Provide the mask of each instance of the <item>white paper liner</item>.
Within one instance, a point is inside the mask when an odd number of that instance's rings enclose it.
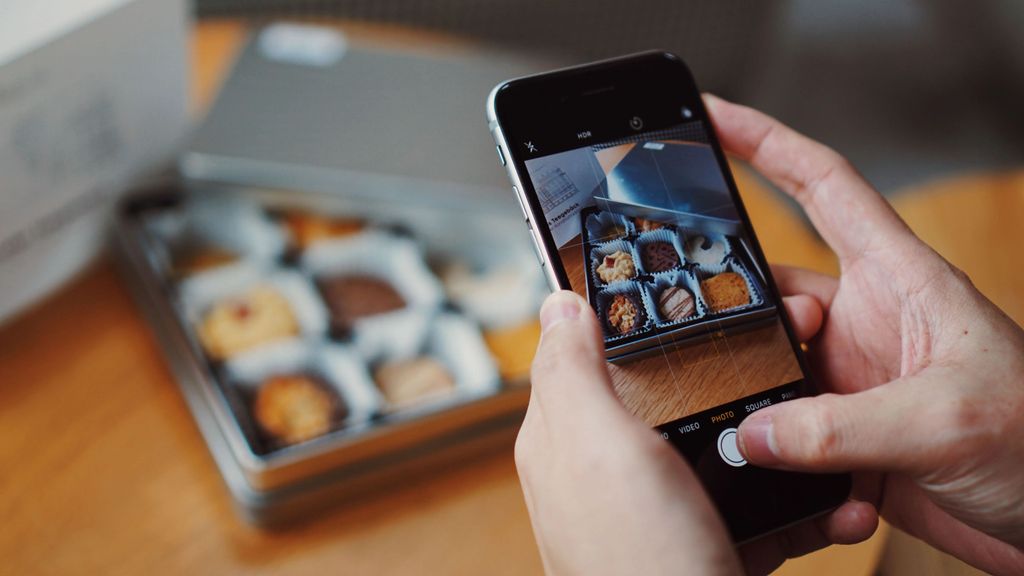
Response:
[[[475,319],[486,329],[497,329],[520,324],[536,316],[543,298],[549,291],[533,253],[516,251],[512,254],[492,255],[486,263],[477,266],[465,261],[450,265],[440,274],[450,300],[462,310]]]
[[[725,271],[725,262],[732,253],[732,247],[728,237],[720,234],[709,233],[705,233],[697,231],[687,230],[679,232],[680,238],[679,238],[684,250],[684,255],[688,263],[696,265],[705,271],[712,274],[717,274]],[[712,242],[721,242],[724,246],[724,250],[722,260],[717,262],[701,262],[696,251],[690,250],[689,243],[698,237],[701,237],[712,240]]]
[[[302,255],[301,266],[313,276],[326,278],[348,274],[376,277],[391,284],[407,304],[404,308],[355,320],[353,327],[353,342],[360,354],[365,357],[376,356],[397,342],[410,346],[416,338],[426,327],[427,317],[443,304],[444,294],[442,286],[426,265],[419,247],[414,241],[381,231],[372,230],[350,237],[326,241],[311,247]]]
[[[638,265],[638,256],[632,243],[626,240],[617,240],[596,245],[591,250],[588,259],[590,275],[595,286],[602,287],[630,281],[634,280],[639,272]],[[627,280],[616,281],[609,284],[604,282],[598,275],[597,270],[605,257],[617,251],[623,251],[629,253],[633,260],[634,267],[638,272],[631,278]]]
[[[647,269],[643,259],[643,249],[645,245],[655,242],[664,242],[670,244],[674,249],[679,260],[679,264],[669,269],[658,272],[662,273],[680,269],[686,262],[683,252],[682,246],[679,241],[679,235],[672,231],[666,229],[662,229],[640,234],[635,241],[635,252],[639,258],[638,265],[638,269],[641,274],[655,274],[656,272]]]
[[[632,223],[624,216],[610,212],[604,211],[600,211],[590,214],[586,218],[585,225],[588,241],[594,244],[597,244],[623,238],[632,234],[634,229]],[[618,236],[606,235],[605,231],[613,226],[620,226],[623,230],[623,234]]]
[[[288,302],[303,336],[316,337],[324,335],[328,327],[327,311],[308,278],[300,273],[283,269],[267,269],[251,263],[241,265],[219,268],[197,274],[179,284],[180,308],[187,324],[196,330],[211,307],[223,300],[242,295],[260,285],[265,285],[279,292]]]
[[[596,296],[596,311],[602,327],[606,342],[611,342],[634,336],[649,331],[651,324],[650,304],[645,297],[639,282],[631,281],[627,282],[617,282],[598,292]],[[619,294],[624,294],[632,296],[638,306],[641,317],[635,329],[625,334],[618,333],[608,322],[607,309],[614,297]]]
[[[707,312],[707,307],[704,301],[695,275],[689,271],[674,271],[655,275],[652,281],[643,283],[643,287],[649,300],[652,319],[657,326],[661,327],[682,325],[694,322],[704,317]],[[663,316],[658,305],[658,298],[662,291],[672,286],[684,289],[694,298],[694,313],[684,319],[671,320]]]
[[[187,247],[208,247],[236,254],[242,259],[272,262],[283,254],[287,245],[286,236],[267,216],[255,202],[227,193],[189,197],[182,206],[161,211],[147,219],[147,229],[159,240],[166,271],[171,271],[174,252]]]
[[[410,348],[390,346],[367,358],[369,365],[378,366],[387,362],[408,360],[423,356],[432,358],[442,363],[452,376],[454,383],[453,393],[425,397],[414,405],[389,407],[378,389],[373,385],[384,403],[384,411],[399,412],[408,415],[427,410],[435,410],[440,407],[495,393],[500,386],[500,375],[478,328],[463,316],[451,313],[441,313],[434,318],[426,332],[422,334],[416,347]]]
[[[457,387],[461,392],[475,396],[493,394],[500,385],[499,373],[479,329],[466,319],[456,314],[445,313],[438,316],[429,335],[427,344],[428,352],[438,357],[452,371]]]
[[[732,257],[727,259],[720,272],[713,272],[697,267],[694,272],[699,288],[699,282],[726,271],[737,273],[743,278],[746,283],[751,302],[746,305],[742,305],[717,312],[713,312],[708,305],[706,309],[709,316],[722,316],[749,309],[759,307],[765,303],[756,282],[754,282],[746,268],[736,259]],[[705,303],[708,301],[701,290],[701,298]]]
[[[242,354],[224,364],[228,383],[255,391],[268,379],[276,375],[305,374],[319,376],[336,392],[344,403],[348,413],[335,429],[347,429],[366,424],[380,407],[380,400],[361,360],[347,347],[336,344],[325,345],[297,339],[289,339]]]

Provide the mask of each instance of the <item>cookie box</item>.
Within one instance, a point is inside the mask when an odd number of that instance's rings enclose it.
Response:
[[[651,224],[593,207],[581,211],[582,244],[587,296],[601,320],[609,359],[615,361],[651,354],[667,343],[703,340],[720,331],[735,332],[756,328],[772,321],[776,313],[776,306],[766,298],[763,276],[745,242],[739,237],[727,236],[714,232],[679,228],[671,224]],[[743,280],[750,303],[712,312],[700,282],[724,272],[737,273]],[[682,290],[693,300],[693,313],[680,318],[669,318],[665,311],[659,309],[659,298],[670,286]],[[616,312],[636,308],[636,325],[623,331]],[[628,254],[633,264],[633,274],[617,273],[630,268],[613,261],[616,254]],[[655,253],[648,247],[659,244]]]
[[[130,194],[121,204],[114,232],[118,261],[138,304],[151,325],[215,461],[242,515],[260,525],[275,525],[308,517],[332,503],[363,496],[478,455],[511,446],[530,394],[523,382],[539,333],[535,317],[547,289],[515,212],[468,206],[395,205],[314,193],[170,180]]]

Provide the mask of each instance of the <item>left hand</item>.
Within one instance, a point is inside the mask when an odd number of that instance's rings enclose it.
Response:
[[[563,291],[549,297],[541,311],[543,333],[532,370],[533,387],[528,411],[516,444],[515,455],[525,498],[546,571],[555,574],[741,574],[741,562],[721,520],[692,470],[667,441],[625,409],[615,394],[607,370],[598,320],[587,303],[573,292]],[[828,515],[747,546],[743,552],[749,570],[761,572],[775,567],[784,559],[835,542],[852,543],[869,537],[878,523],[872,506],[850,501]],[[811,297],[785,299],[799,337],[811,337],[821,324],[821,309]]]

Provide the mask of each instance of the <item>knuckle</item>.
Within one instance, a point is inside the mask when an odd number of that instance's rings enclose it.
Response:
[[[839,426],[839,415],[834,406],[826,395],[821,397],[815,409],[807,412],[804,418],[802,435],[803,441],[799,444],[801,452],[800,459],[810,465],[815,466],[828,464],[842,448],[843,435]]]
[[[580,335],[569,329],[571,327],[563,325],[556,327],[552,331],[545,335],[535,356],[532,366],[532,376],[534,380],[544,380],[551,373],[555,371],[566,363],[581,358],[586,351]]]
[[[937,430],[944,430],[951,436],[956,447],[966,450],[971,450],[980,443],[986,443],[994,436],[998,437],[1001,431],[996,421],[990,415],[981,399],[974,398],[966,394],[958,393],[943,404],[936,419]]]
[[[531,435],[529,431],[529,427],[525,425],[521,428],[517,436],[514,446],[514,459],[517,470],[521,476],[528,475],[533,455]]]

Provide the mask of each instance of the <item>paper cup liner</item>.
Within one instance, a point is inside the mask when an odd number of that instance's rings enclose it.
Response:
[[[654,276],[653,280],[643,284],[650,306],[653,321],[659,327],[673,327],[688,324],[699,320],[707,315],[707,306],[703,300],[697,280],[694,274],[688,271],[675,271]],[[662,313],[658,305],[660,293],[670,287],[676,287],[687,291],[694,300],[694,312],[686,318],[674,320],[666,318]]]
[[[686,261],[683,252],[682,245],[680,244],[678,234],[670,230],[662,229],[640,234],[635,241],[635,251],[640,260],[637,262],[638,270],[641,274],[651,274],[662,273],[680,269],[684,266]],[[663,242],[669,244],[675,252],[678,259],[678,264],[664,270],[655,271],[648,269],[647,264],[644,258],[644,247],[655,242]]]
[[[227,300],[241,296],[259,287],[267,287],[281,295],[287,302],[297,324],[299,334],[305,337],[321,337],[327,333],[327,312],[308,277],[295,271],[284,269],[269,269],[255,265],[242,265],[211,270],[189,278],[179,285],[179,311],[197,336],[204,320],[213,307]]]
[[[632,234],[633,228],[632,223],[628,222],[628,219],[621,215],[605,211],[592,212],[585,217],[585,229],[587,232],[587,241],[594,244],[598,244],[624,238]],[[615,235],[608,234],[608,230],[614,227],[622,228],[622,233]]]
[[[632,281],[628,282],[618,282],[613,284],[597,293],[596,298],[596,311],[601,323],[606,342],[612,342],[649,331],[651,327],[649,305],[644,295],[639,282]],[[609,323],[608,308],[617,295],[626,295],[632,299],[638,310],[638,317],[633,329],[625,333],[621,333]]]
[[[448,297],[457,308],[478,322],[486,329],[501,329],[535,319],[544,297],[549,291],[541,268],[536,265],[536,256],[531,252],[517,252],[510,254],[494,254],[486,265],[475,267],[464,261],[449,262],[441,270],[440,275]]]
[[[349,238],[326,241],[310,247],[303,255],[300,266],[319,283],[346,276],[364,276],[377,279],[390,285],[401,297],[405,305],[398,309],[353,319],[346,329],[358,351],[365,356],[375,356],[393,340],[407,341],[410,335],[422,330],[428,317],[440,309],[445,299],[442,285],[429,269],[417,244],[412,240],[380,231],[369,231]]]
[[[679,240],[684,249],[684,255],[688,263],[696,266],[713,275],[725,271],[725,264],[732,252],[732,246],[727,236],[719,234],[710,234],[687,230],[688,231],[680,231]],[[700,238],[710,239],[715,243],[722,243],[724,248],[721,259],[712,261],[702,254],[704,251],[697,249],[695,245]]]
[[[602,287],[630,281],[635,279],[638,272],[638,256],[634,245],[630,242],[626,240],[617,240],[597,245],[591,249],[588,259],[589,274],[595,286]],[[624,280],[617,280],[610,283],[604,282],[599,276],[597,271],[602,262],[605,257],[618,251],[622,251],[628,253],[633,260],[635,272],[631,278]]]
[[[287,243],[285,235],[266,215],[256,202],[231,194],[208,196],[190,196],[178,207],[158,212],[146,219],[146,230],[159,240],[158,253],[163,262],[162,269],[164,274],[173,279],[193,276],[196,272],[184,273],[176,269],[175,259],[183,252],[201,253],[205,250],[227,253],[238,257],[232,263],[244,260],[264,262],[274,262],[284,254]]]
[[[730,257],[723,266],[723,270],[716,273],[697,267],[694,271],[698,287],[701,291],[701,296],[707,307],[708,316],[721,316],[762,306],[764,302],[763,297],[757,284],[743,265],[735,258]],[[750,303],[714,312],[711,308],[706,296],[701,288],[699,283],[723,272],[733,272],[741,276],[745,281],[750,299]]]
[[[500,386],[500,376],[477,325],[454,312],[434,315],[425,331],[421,332],[414,347],[392,345],[382,348],[375,354],[365,359],[373,371],[390,362],[397,362],[422,358],[429,358],[440,363],[452,378],[453,386],[450,392],[428,394],[410,403],[391,406],[376,383],[372,384],[381,400],[384,413],[407,416],[435,410],[472,399],[493,394]]]

